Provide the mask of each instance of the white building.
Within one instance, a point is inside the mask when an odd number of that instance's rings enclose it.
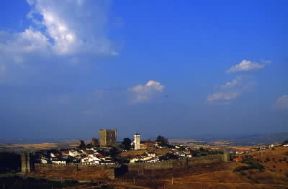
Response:
[[[140,145],[141,141],[141,137],[140,134],[136,133],[135,135],[134,133],[134,150],[137,150],[141,149]]]
[[[76,156],[80,156],[82,154],[76,150],[69,150],[69,156],[76,157]]]
[[[64,160],[52,160],[52,164],[62,165],[66,165],[66,161]]]
[[[81,163],[84,164],[89,165],[93,165],[100,164],[100,160],[101,161],[95,154],[91,154],[86,157],[81,159]]]

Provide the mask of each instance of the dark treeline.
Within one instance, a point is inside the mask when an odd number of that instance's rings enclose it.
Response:
[[[0,173],[16,172],[20,171],[21,162],[21,158],[20,155],[12,152],[0,152]]]
[[[73,180],[58,181],[54,181],[43,179],[39,179],[28,177],[10,176],[12,177],[0,177],[1,188],[2,187],[6,189],[13,189],[17,188],[26,189],[37,189],[42,188],[40,189],[62,188],[66,188],[66,187],[70,188],[74,187],[85,188],[113,189],[113,186],[111,186],[105,183],[99,183],[101,182],[95,183],[90,183],[84,184],[84,185]]]

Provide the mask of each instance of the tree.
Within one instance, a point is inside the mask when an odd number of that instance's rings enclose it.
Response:
[[[160,135],[158,137],[157,135],[156,142],[161,146],[168,146],[169,144],[168,139]]]
[[[86,147],[86,145],[84,141],[82,140],[80,140],[79,148],[81,148],[82,149]]]
[[[92,138],[91,144],[93,145],[91,146],[98,147],[99,145],[99,140],[96,138]]]
[[[113,146],[115,147],[111,147],[109,150],[109,155],[113,158],[115,158],[119,155],[120,151],[117,147]]]
[[[131,148],[131,142],[132,142],[130,138],[124,138],[122,142],[123,149],[128,150],[132,149]]]
[[[288,139],[286,140],[281,144],[283,145],[288,144]]]

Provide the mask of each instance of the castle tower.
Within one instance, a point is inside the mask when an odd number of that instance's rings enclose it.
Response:
[[[224,151],[223,156],[223,161],[226,162],[227,162],[231,161],[231,157],[229,152]]]
[[[136,133],[135,135],[134,133],[134,150],[138,150],[141,149],[140,142],[141,144],[141,138],[140,134]]]
[[[28,173],[30,173],[31,169],[30,160],[30,154],[26,152],[22,152],[21,155],[21,172],[25,174]]]
[[[98,133],[99,133],[99,141],[100,147],[112,146],[116,143],[117,137],[117,130],[115,129],[100,129]]]

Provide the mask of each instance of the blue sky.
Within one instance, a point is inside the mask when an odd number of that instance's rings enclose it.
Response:
[[[98,128],[118,128],[120,137],[129,136],[138,131],[147,138],[160,134],[170,137],[187,137],[213,135],[253,134],[288,131],[288,2],[284,0],[218,0],[194,0],[190,1],[160,0],[155,1],[113,0],[109,1],[99,0],[65,0],[61,1],[53,0],[2,0],[0,6],[0,137],[5,139],[16,138],[86,138],[97,136]]]

